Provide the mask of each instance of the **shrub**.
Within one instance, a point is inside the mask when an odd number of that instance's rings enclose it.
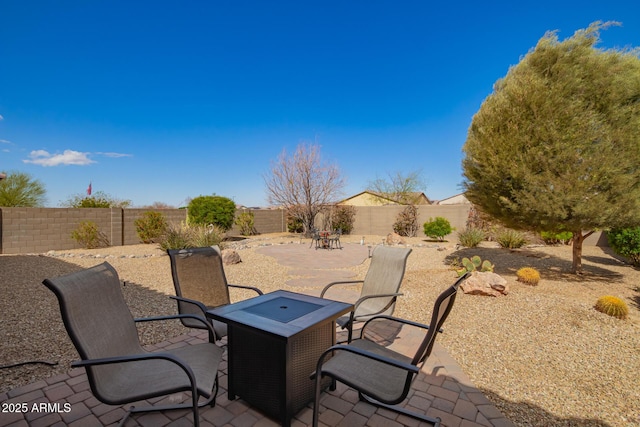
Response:
[[[255,217],[253,212],[243,212],[235,218],[235,225],[238,226],[240,233],[245,236],[249,236],[258,234],[255,228]]]
[[[219,227],[224,231],[228,231],[233,225],[235,214],[235,204],[230,198],[215,196],[200,196],[192,199],[188,206],[188,217],[190,223],[195,224],[207,225],[212,224]]]
[[[535,269],[531,267],[523,267],[516,272],[517,280],[526,284],[535,286],[539,283],[540,279],[540,273]]]
[[[486,239],[486,233],[482,229],[476,228],[471,228],[467,227],[464,231],[458,233],[458,240],[460,244],[466,247],[472,248],[473,247],[477,247],[480,243]]]
[[[613,296],[601,296],[597,301],[595,307],[596,310],[614,317],[621,319],[625,319],[628,314],[628,308],[625,302],[621,299],[617,297]]]
[[[92,249],[104,246],[108,246],[108,241],[105,235],[99,231],[98,225],[92,221],[82,221],[75,230],[72,231],[71,237],[85,248],[88,249]]]
[[[408,205],[405,209],[398,214],[396,221],[393,225],[393,230],[401,236],[410,237],[414,237],[417,235],[418,227],[418,213],[416,205]]]
[[[640,226],[632,228],[619,228],[610,230],[607,234],[609,243],[612,249],[619,255],[629,258],[632,264],[637,267],[640,267]]]
[[[218,245],[222,250],[223,246],[224,231],[218,227],[214,226],[196,225],[189,225],[182,223],[178,225],[174,224],[170,224],[159,243],[160,248],[165,251],[169,249],[183,249],[197,247],[202,247]]]
[[[433,220],[431,217],[429,221],[424,223],[423,226],[424,234],[429,237],[436,239],[443,242],[445,236],[449,234],[454,230],[451,226],[450,222],[445,218],[441,217],[437,217]]]
[[[573,235],[570,231],[556,232],[550,232],[544,231],[540,233],[541,237],[546,244],[561,244],[566,245],[570,244]]]
[[[487,260],[482,261],[481,257],[477,255],[470,258],[463,258],[461,262],[463,268],[456,270],[459,278],[468,272],[478,271],[485,272],[493,272],[495,266]]]
[[[287,216],[287,228],[288,232],[295,233],[301,233],[305,230],[304,229],[303,221],[299,218],[292,216]]]
[[[161,212],[149,211],[144,213],[142,217],[135,220],[134,223],[138,236],[143,243],[157,243],[166,231],[168,226],[168,225],[164,215]]]
[[[332,208],[330,215],[330,230],[342,229],[342,234],[350,234],[353,229],[353,225],[355,220],[356,213],[356,209],[352,206],[341,205],[337,205]]]
[[[511,249],[521,248],[523,246],[527,243],[526,237],[521,232],[511,229],[503,229],[496,234],[496,240],[501,247]]]

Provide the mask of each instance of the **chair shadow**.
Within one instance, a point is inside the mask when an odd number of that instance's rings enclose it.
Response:
[[[51,366],[30,363],[0,370],[0,390],[7,391],[7,384],[15,384],[25,378],[42,379],[69,371],[71,362],[80,359],[62,323],[57,297],[41,283],[46,278],[60,276],[82,270],[82,267],[59,258],[35,255],[0,256],[0,291],[3,297],[0,301],[0,322],[11,334],[6,334],[3,346],[6,352],[0,364],[7,365],[39,360],[49,361],[57,365]],[[125,300],[134,318],[177,313],[176,303],[164,294],[131,282],[125,282],[122,287]],[[137,325],[142,345],[154,344],[190,332],[178,321],[168,321],[156,326],[152,334],[150,327],[144,324]],[[8,308],[8,303],[15,307]],[[102,262],[96,259],[96,264]],[[20,271],[19,276],[14,273]]]
[[[570,282],[601,281],[603,279],[610,281],[623,281],[624,275],[610,269],[606,266],[617,266],[625,264],[618,259],[598,256],[583,256],[583,260],[590,263],[583,263],[583,273],[579,275],[571,273],[572,261],[550,255],[539,251],[523,249],[515,250],[500,248],[464,248],[454,251],[445,258],[445,262],[449,265],[453,265],[464,257],[480,256],[483,260],[487,259],[494,265],[496,274],[515,274],[521,267],[532,267],[544,272],[545,276],[552,280],[560,280]],[[520,256],[515,259],[514,254]]]
[[[612,425],[601,420],[592,418],[563,417],[553,414],[542,408],[532,403],[523,401],[511,401],[490,390],[481,388],[479,390],[491,401],[499,408],[505,408],[502,410],[505,415],[512,414],[521,414],[528,420],[532,420],[535,424],[530,425],[543,426],[566,427],[612,427]],[[518,421],[513,415],[512,420]],[[524,422],[524,419],[519,421]]]

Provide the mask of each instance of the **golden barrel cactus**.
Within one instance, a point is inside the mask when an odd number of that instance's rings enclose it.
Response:
[[[535,286],[539,283],[540,279],[540,273],[535,269],[531,267],[524,267],[519,269],[516,273],[518,282],[519,281],[529,285]]]
[[[595,309],[601,312],[620,319],[625,319],[628,314],[628,307],[624,301],[618,297],[612,296],[606,295],[608,296],[603,296],[598,299],[595,306]]]

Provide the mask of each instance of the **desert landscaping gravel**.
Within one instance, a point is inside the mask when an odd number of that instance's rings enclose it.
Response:
[[[495,264],[495,272],[507,280],[510,291],[505,297],[490,297],[460,294],[438,340],[475,384],[517,426],[639,426],[640,420],[640,272],[611,253],[607,248],[585,246],[583,257],[584,275],[570,275],[571,246],[533,247],[512,251],[495,247],[489,243],[480,248],[458,248],[451,242],[430,242],[420,238],[410,238],[405,243],[413,247],[395,315],[423,322],[427,321],[435,297],[457,277],[450,264],[463,257],[477,254]],[[132,245],[89,250],[52,251],[45,254],[0,255],[0,317],[3,331],[0,364],[4,366],[30,361],[52,361],[58,365],[30,364],[0,369],[0,393],[66,371],[77,355],[65,332],[54,295],[41,284],[42,280],[107,261],[115,267],[124,283],[124,294],[135,317],[175,313],[175,304],[168,297],[173,291],[168,257],[155,245]],[[266,245],[286,244],[300,245],[300,251],[308,250],[310,240],[287,234],[259,236],[229,243],[242,257],[242,263],[224,266],[229,282],[257,286],[266,292],[282,289],[304,292],[312,288],[290,287],[284,282],[292,278],[290,268],[277,264],[274,258],[259,253],[257,249]],[[625,321],[597,312],[593,307],[598,297],[610,294],[621,298],[629,305],[630,315]],[[185,332],[179,324],[164,323],[160,326],[141,325],[142,343],[154,343]],[[539,269],[542,278],[538,286],[527,286],[516,281],[515,271],[524,265]],[[349,268],[361,278],[366,272],[369,264],[365,263]],[[343,244],[356,244],[362,236],[343,236]],[[233,296],[237,301],[253,295],[236,291]],[[366,241],[381,242],[381,236],[365,236]]]

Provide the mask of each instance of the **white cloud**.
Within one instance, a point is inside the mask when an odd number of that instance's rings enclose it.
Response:
[[[95,154],[99,154],[104,156],[114,158],[127,157],[131,157],[134,155],[121,153],[107,152],[99,152]]]
[[[0,143],[8,144],[12,144],[12,142],[8,140],[2,139],[0,139]]]
[[[45,166],[74,165],[88,165],[96,162],[87,157],[89,153],[84,153],[72,150],[66,150],[61,154],[52,154],[44,150],[34,150],[29,155],[29,159],[22,161],[25,163],[30,163]]]
[[[4,120],[4,118],[1,114],[0,117],[0,121]]]

